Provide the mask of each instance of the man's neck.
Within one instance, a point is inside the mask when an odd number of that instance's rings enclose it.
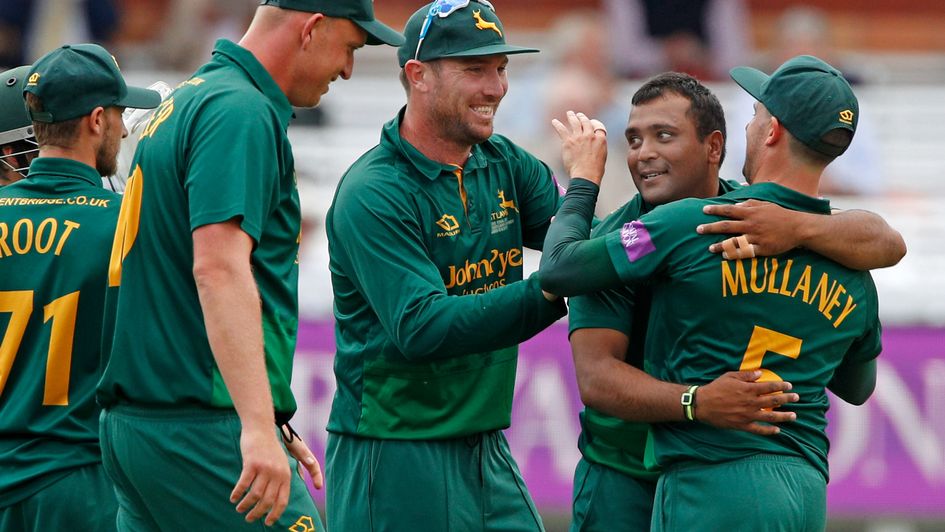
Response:
[[[817,168],[804,164],[793,157],[787,156],[771,157],[761,160],[751,182],[753,184],[766,182],[775,183],[809,196],[817,197],[820,178],[823,170],[822,168]]]
[[[446,164],[464,165],[471,152],[472,146],[458,143],[442,138],[437,127],[426,118],[417,115],[408,104],[406,112],[400,127],[400,136],[408,142],[425,156],[431,160]]]
[[[39,158],[47,157],[67,159],[82,163],[94,168],[96,163],[95,151],[79,147],[44,146],[40,148],[38,155]]]

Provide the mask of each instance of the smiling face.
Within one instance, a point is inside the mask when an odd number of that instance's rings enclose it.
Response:
[[[462,58],[446,58],[431,62],[432,76],[429,113],[431,120],[439,129],[439,137],[457,144],[471,146],[487,140],[493,133],[495,112],[508,90],[506,71],[508,60],[505,55]]]
[[[289,99],[292,104],[299,107],[312,107],[319,104],[321,96],[328,92],[330,83],[341,77],[346,80],[351,77],[354,66],[354,52],[365,45],[367,35],[362,29],[349,20],[341,18],[326,18],[314,26],[313,39],[303,51],[302,64],[294,90],[289,94]]]
[[[710,197],[718,192],[717,179],[710,170],[710,135],[700,140],[690,108],[690,100],[674,92],[667,92],[662,96],[633,106],[626,131],[628,143],[627,162],[634,184],[647,202],[654,205],[659,205],[687,197]]]

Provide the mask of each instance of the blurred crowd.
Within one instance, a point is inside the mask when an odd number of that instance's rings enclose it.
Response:
[[[846,56],[838,50],[831,14],[812,7],[789,7],[779,12],[762,48],[754,42],[751,0],[600,0],[575,2],[573,11],[563,11],[541,35],[543,52],[538,61],[514,73],[514,86],[503,106],[517,111],[498,113],[498,131],[507,134],[550,163],[557,160],[549,120],[572,108],[600,118],[611,132],[621,132],[627,119],[626,80],[640,80],[668,69],[685,72],[707,82],[727,82],[730,67],[749,63],[768,71],[794,54],[814,54],[841,68],[854,83],[865,81],[867,77],[845,62]],[[0,69],[26,64],[61,43],[91,41],[108,45],[124,69],[185,73],[193,70],[218,38],[238,38],[251,18],[259,0],[3,0],[0,4]],[[876,129],[866,108],[850,154],[831,167],[822,191],[830,195],[879,195],[885,192]],[[750,119],[751,107],[748,100],[727,105],[730,157],[723,169],[726,178],[739,178],[744,139],[740,127]],[[610,197],[621,198],[632,192],[631,184],[612,179]],[[301,121],[320,126],[326,119],[322,111],[300,113]],[[618,133],[609,136],[615,154],[622,152],[624,138]],[[612,156],[609,164],[619,172],[624,161]],[[408,7],[409,2],[389,0],[390,6]],[[500,2],[498,9],[524,9]]]

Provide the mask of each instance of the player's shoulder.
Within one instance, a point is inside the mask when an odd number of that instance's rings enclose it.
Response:
[[[343,175],[338,186],[338,195],[365,194],[389,196],[398,192],[409,193],[416,188],[416,176],[409,171],[411,167],[403,156],[389,147],[379,144],[367,151],[354,162]]]
[[[601,223],[625,223],[638,218],[646,212],[646,205],[641,194],[638,193],[622,205],[615,209],[604,218]]]

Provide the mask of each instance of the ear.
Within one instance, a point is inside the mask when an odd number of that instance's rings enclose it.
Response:
[[[720,165],[725,141],[723,134],[718,130],[714,130],[706,137],[706,143],[708,150],[708,161],[713,164]]]
[[[784,127],[777,118],[773,116],[769,118],[769,125],[765,141],[765,145],[772,146],[778,143],[784,135]]]
[[[404,69],[407,81],[410,86],[412,91],[426,92],[430,86],[428,84],[429,78],[432,74],[432,68],[422,62],[415,60],[410,60],[405,64]]]
[[[303,50],[314,42],[315,38],[314,34],[323,28],[327,22],[325,15],[318,13],[314,13],[306,19],[302,27],[302,31],[300,37]]]
[[[88,126],[91,132],[96,135],[100,135],[104,134],[107,119],[104,107],[95,107],[86,118],[88,119]]]

